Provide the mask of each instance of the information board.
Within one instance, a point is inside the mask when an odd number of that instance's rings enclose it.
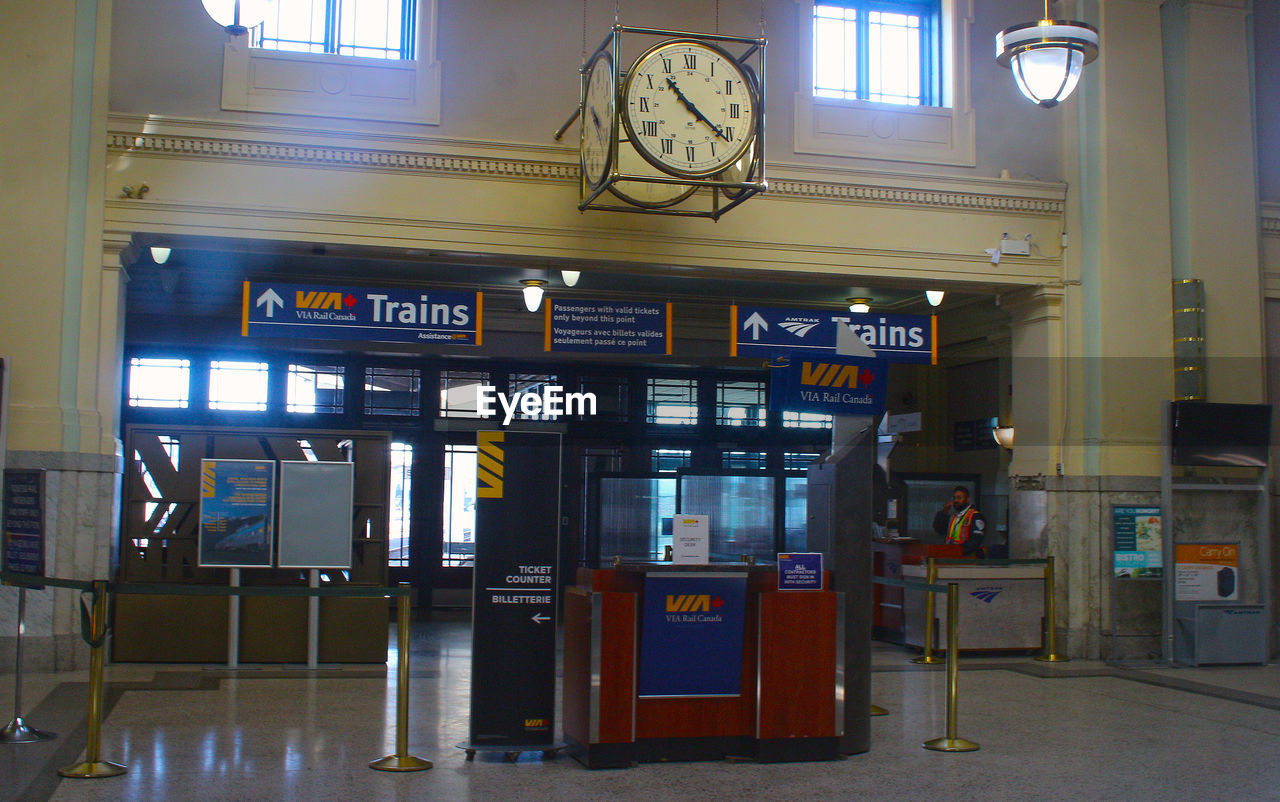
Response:
[[[836,354],[838,326],[845,325],[880,358],[901,363],[936,364],[936,316],[923,316],[869,313],[859,314],[844,311],[731,305],[730,310],[730,355],[770,357],[787,354],[794,358],[823,359]]]
[[[271,566],[274,541],[275,462],[267,460],[242,460],[202,459],[198,539],[198,560],[201,567],[253,568]]]
[[[3,477],[3,539],[3,570],[43,577],[45,568],[45,503],[44,472],[40,470],[5,470]]]
[[[672,304],[549,299],[546,303],[544,345],[545,351],[602,353],[672,354]]]
[[[812,553],[781,553],[777,555],[778,577],[778,590],[821,590],[823,582],[822,552]]]
[[[351,563],[353,517],[354,464],[349,462],[280,461],[279,539],[277,566],[283,568],[307,568],[350,569]]]
[[[470,746],[538,746],[550,744],[554,737],[557,596],[558,592],[561,438],[557,433],[482,431],[477,433],[476,539],[474,564],[470,733]]]
[[[482,341],[482,293],[420,289],[365,288],[244,281],[242,293],[242,335],[247,336],[461,345],[480,345]]]
[[[745,612],[746,575],[728,575],[721,573],[649,573],[645,577],[638,693],[640,697],[704,696],[739,696],[742,691],[741,683]]]
[[[1161,507],[1113,506],[1113,564],[1114,576],[1119,579],[1154,579],[1162,577],[1162,524]]]
[[[1175,593],[1177,601],[1233,601],[1239,599],[1239,545],[1232,543],[1217,543],[1213,544],[1175,544]]]

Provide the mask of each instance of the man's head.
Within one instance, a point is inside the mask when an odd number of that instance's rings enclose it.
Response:
[[[966,487],[962,486],[956,486],[953,491],[953,496],[952,501],[954,509],[958,510],[962,510],[970,504],[969,493]]]

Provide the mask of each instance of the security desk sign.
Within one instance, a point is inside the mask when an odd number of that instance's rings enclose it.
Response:
[[[545,350],[560,352],[659,354],[671,355],[672,351],[672,304],[567,300],[554,299],[545,303]]]
[[[558,541],[561,435],[550,433],[482,431],[477,433],[476,541],[474,562],[470,745],[509,747],[548,745],[554,739]]]
[[[730,309],[730,355],[819,359],[836,353],[837,327],[845,324],[880,358],[893,362],[906,363],[937,364],[936,316],[920,316],[868,313],[858,314],[829,310],[797,309],[732,305]]]
[[[828,356],[795,358],[787,366],[773,369],[769,403],[772,408],[793,411],[815,412],[839,415],[876,415],[883,411],[887,384],[887,365],[883,360]]]
[[[39,470],[5,470],[3,480],[4,519],[3,524],[3,570],[43,577],[45,566],[45,511],[44,472]]]
[[[672,519],[672,562],[676,564],[689,564],[704,565],[709,563],[709,548],[710,544],[709,519],[708,515],[678,514]]]
[[[201,567],[223,567],[238,568],[271,567],[273,560],[274,538],[275,462],[271,460],[202,459],[198,536],[198,562]]]
[[[247,336],[461,345],[480,345],[482,338],[482,293],[420,289],[360,288],[256,282],[243,283],[242,312],[242,335]]]
[[[822,553],[781,553],[777,555],[778,577],[778,590],[821,590],[823,582]]]

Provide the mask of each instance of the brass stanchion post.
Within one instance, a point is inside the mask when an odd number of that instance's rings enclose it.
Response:
[[[127,769],[124,765],[100,760],[101,730],[104,702],[103,680],[104,666],[105,638],[107,630],[107,583],[102,580],[95,580],[92,585],[93,601],[89,635],[91,647],[89,701],[85,761],[58,770],[58,774],[67,778],[99,778],[117,776],[126,773]]]
[[[947,632],[946,707],[946,736],[924,742],[923,748],[935,751],[956,752],[976,751],[980,748],[977,743],[958,737],[957,733],[958,681],[958,646],[959,584],[952,582],[947,585],[947,609],[948,613]]]
[[[1055,560],[1054,556],[1048,556],[1045,568],[1044,585],[1044,600],[1046,627],[1045,642],[1045,653],[1034,659],[1046,662],[1061,662],[1070,661],[1069,657],[1058,653],[1056,649],[1056,593]]]
[[[913,658],[911,662],[918,664],[938,664],[944,660],[934,654],[933,647],[935,636],[935,620],[936,614],[934,593],[928,590],[925,601],[925,624],[923,649],[924,653],[920,656]],[[937,577],[935,557],[926,557],[927,569],[926,580],[929,585],[935,584]]]
[[[432,762],[410,755],[408,749],[409,665],[410,639],[410,608],[407,592],[397,596],[397,647],[398,651],[397,674],[396,739],[396,753],[373,761],[369,765],[372,769],[398,772],[427,770],[433,767]],[[409,583],[400,583],[401,590],[407,590]]]

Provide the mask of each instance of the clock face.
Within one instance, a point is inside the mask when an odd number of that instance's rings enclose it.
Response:
[[[715,174],[738,161],[755,136],[758,111],[754,84],[731,55],[707,43],[691,40],[671,40],[649,50],[638,59],[628,75],[623,95],[624,119],[630,141],[646,160],[671,175],[697,177]]]
[[[610,186],[608,191],[630,204],[645,208],[665,208],[679,203],[698,190],[698,185],[675,183],[660,183],[618,178]],[[623,139],[618,143],[617,160],[618,172],[622,175],[668,178],[666,173],[659,170],[640,156],[627,140]]]
[[[581,123],[582,140],[580,150],[582,173],[587,185],[593,189],[599,186],[609,172],[612,141],[614,137],[616,94],[614,90],[613,62],[609,54],[602,51],[596,55],[589,69],[583,100]]]

